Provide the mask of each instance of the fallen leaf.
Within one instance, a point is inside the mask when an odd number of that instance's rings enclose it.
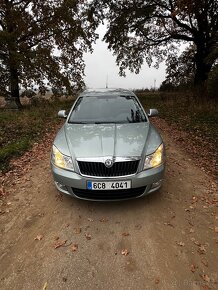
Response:
[[[100,222],[107,222],[109,220],[107,218],[104,218],[100,219]]]
[[[121,252],[122,255],[127,256],[129,253],[130,252],[126,249],[123,249]]]
[[[194,244],[198,246],[202,246],[201,245],[199,241],[195,241]]]
[[[184,242],[177,242],[177,245],[182,246],[182,247],[186,245],[185,244]]]
[[[137,229],[141,229],[142,227],[143,226],[139,224],[134,227]]]
[[[89,234],[85,234],[85,236],[87,240],[91,240],[91,235]]]
[[[66,245],[67,240],[63,240],[65,241],[57,241],[54,246],[55,250],[56,249],[64,245],[65,243]]]
[[[131,235],[127,232],[125,232],[121,234],[123,235],[121,236],[127,236]]]
[[[71,246],[71,250],[74,252],[78,250],[78,244],[74,244]]]
[[[210,289],[208,285],[204,285],[202,286],[204,290],[210,290],[211,288]]]
[[[48,283],[46,281],[42,289],[42,290],[46,290],[48,285]]]
[[[174,228],[174,225],[168,222],[163,224]]]
[[[215,229],[214,229],[217,234],[218,232],[218,226],[215,226]]]
[[[193,263],[190,268],[190,269],[193,274],[196,270],[196,267]]]
[[[157,278],[155,280],[155,284],[159,284],[160,280],[161,279]]]
[[[0,187],[0,197],[5,197],[6,196],[5,189],[2,187]]]
[[[200,275],[204,281],[209,282],[210,282],[210,279],[208,275],[204,274]]]
[[[198,198],[194,196],[192,198],[192,203],[194,203],[198,201]]]
[[[43,236],[44,235],[37,235],[34,239],[34,240],[38,240],[38,241],[42,240]]]
[[[201,262],[204,266],[208,267],[208,262],[204,257],[203,259],[202,257]]]
[[[189,224],[189,225],[193,227],[194,226],[193,222],[187,219],[187,220]]]
[[[206,250],[204,246],[202,245],[201,245],[198,250],[199,253],[201,254],[205,254],[206,252]]]
[[[81,228],[74,228],[74,229],[73,233],[76,234],[80,234],[81,232]]]

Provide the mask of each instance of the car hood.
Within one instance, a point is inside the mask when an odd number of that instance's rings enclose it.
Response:
[[[66,139],[71,156],[75,158],[97,157],[110,156],[118,157],[137,156],[141,156],[142,153],[145,147],[146,141],[149,133],[150,123],[146,122],[146,123],[117,124],[65,124],[64,128]]]

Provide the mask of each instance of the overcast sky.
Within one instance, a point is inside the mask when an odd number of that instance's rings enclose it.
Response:
[[[149,88],[154,87],[154,82],[156,87],[159,87],[161,83],[165,78],[165,65],[163,64],[160,65],[159,69],[151,68],[144,64],[139,74],[133,74],[127,71],[125,78],[118,75],[119,69],[116,64],[115,59],[111,51],[108,51],[107,44],[102,41],[103,36],[105,31],[105,27],[101,26],[98,30],[99,35],[100,35],[99,39],[94,46],[94,51],[92,54],[87,52],[84,56],[86,66],[85,73],[86,74],[85,79],[86,86],[89,88],[104,88],[106,85],[107,75],[108,77],[108,87],[115,88],[137,89],[144,88]]]

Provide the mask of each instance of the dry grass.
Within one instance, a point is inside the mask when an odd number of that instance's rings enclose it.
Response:
[[[203,100],[195,99],[191,96],[183,94],[170,93],[170,94],[155,94],[150,95],[146,93],[138,95],[141,101],[146,109],[153,108],[157,108],[159,112],[161,118],[167,121],[167,123],[171,125],[178,130],[188,133],[187,138],[191,139],[193,145],[199,148],[199,155],[206,154],[206,158],[212,161],[211,164],[218,164],[218,155],[217,151],[218,143],[218,104],[213,100]],[[185,145],[185,141],[183,145]]]

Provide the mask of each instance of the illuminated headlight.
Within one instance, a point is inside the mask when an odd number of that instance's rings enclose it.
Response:
[[[164,147],[162,143],[153,154],[146,156],[144,166],[144,170],[151,168],[160,166],[164,161]]]
[[[52,160],[53,164],[57,166],[58,167],[69,170],[74,170],[72,159],[70,156],[63,155],[53,144],[52,151]]]

